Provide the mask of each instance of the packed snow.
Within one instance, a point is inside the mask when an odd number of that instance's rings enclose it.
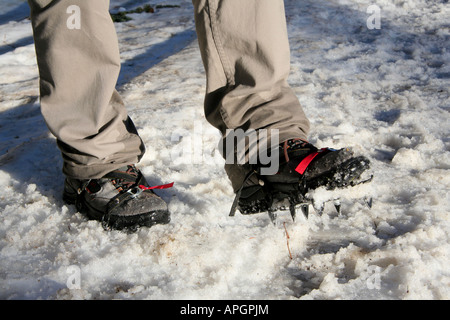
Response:
[[[98,221],[89,221],[72,206],[65,205],[61,198],[63,179],[60,153],[40,114],[37,69],[27,3],[22,0],[1,0],[0,35],[0,298],[5,299],[417,299],[450,299],[450,227],[449,223],[450,155],[450,62],[449,1],[403,0],[285,0],[291,55],[291,74],[289,79],[312,124],[310,141],[319,147],[350,147],[370,158],[374,174],[373,182],[340,193],[343,198],[341,214],[329,202],[321,216],[311,208],[309,218],[291,221],[287,212],[274,226],[266,214],[228,217],[234,195],[223,169],[224,162],[216,150],[219,134],[206,121],[203,114],[205,77],[195,33],[192,4],[188,1],[152,1],[151,5],[166,4],[179,6],[157,8],[154,13],[131,13],[129,21],[115,23],[120,43],[122,70],[117,86],[146,145],[147,152],[139,166],[151,184],[175,182],[174,187],[158,193],[168,202],[172,217],[170,224],[140,229],[134,234],[104,230]],[[112,0],[111,12],[131,10],[148,2],[140,1]],[[318,189],[310,195],[318,201],[329,197],[328,191]],[[373,201],[371,209],[366,203],[371,197]],[[367,9],[375,4],[378,12]]]

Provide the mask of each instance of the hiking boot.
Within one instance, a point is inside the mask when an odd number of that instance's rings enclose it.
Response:
[[[153,192],[153,189],[162,189],[171,187],[173,184],[151,187],[148,184],[140,171],[133,165],[127,166],[113,171],[98,179],[81,180],[69,178],[66,178],[64,187],[63,200],[69,204],[75,204],[78,210],[90,219],[101,221],[104,228],[121,230],[126,229],[133,231],[137,228],[143,226],[150,227],[156,224],[167,224],[170,220],[170,216],[166,202]]]
[[[321,187],[325,187],[330,190],[355,185],[366,181],[360,179],[363,172],[370,168],[370,162],[365,156],[355,156],[351,150],[347,148],[337,150],[330,148],[319,149],[307,142],[297,139],[291,139],[279,145],[279,169],[277,173],[272,175],[260,175],[262,165],[251,165],[240,189],[236,193],[236,197],[229,215],[234,215],[236,208],[243,214],[252,214],[266,211],[271,212],[288,207],[292,210],[293,206],[310,202],[306,197],[308,191]]]

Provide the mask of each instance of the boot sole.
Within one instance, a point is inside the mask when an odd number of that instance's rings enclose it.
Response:
[[[91,220],[96,220],[101,222],[104,229],[124,230],[133,231],[140,227],[151,227],[157,224],[166,224],[170,222],[170,214],[168,210],[159,210],[151,211],[136,215],[128,216],[109,215],[99,211],[89,205],[89,204],[82,200],[76,195],[65,193],[63,195],[63,201],[69,205],[75,205],[78,211]]]

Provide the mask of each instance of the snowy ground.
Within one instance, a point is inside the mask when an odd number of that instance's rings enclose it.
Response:
[[[0,20],[0,299],[401,299],[450,299],[449,195],[450,183],[450,98],[449,5],[447,1],[403,0],[285,0],[292,55],[291,83],[312,123],[311,141],[318,146],[353,147],[369,156],[376,174],[372,183],[348,192],[340,216],[329,205],[322,216],[311,214],[309,220],[273,226],[266,215],[227,217],[234,194],[223,171],[223,161],[214,152],[218,135],[203,118],[202,106],[205,81],[195,34],[191,2],[173,0],[164,4],[180,4],[179,8],[158,9],[155,13],[132,14],[133,21],[116,23],[124,67],[117,86],[148,149],[140,166],[150,183],[176,182],[174,188],[159,192],[169,204],[172,215],[171,224],[142,230],[130,235],[119,232],[105,232],[97,222],[89,221],[61,201],[62,181],[60,154],[40,115],[38,97],[38,76],[26,1],[0,0],[3,9]],[[371,3],[381,8],[381,29],[368,29],[366,23],[371,14],[365,12]],[[113,0],[110,8],[132,8],[146,1]],[[370,194],[374,200],[372,210],[362,202],[350,200]],[[191,154],[185,152],[190,143],[195,151]],[[314,197],[321,198],[325,193],[318,191]]]

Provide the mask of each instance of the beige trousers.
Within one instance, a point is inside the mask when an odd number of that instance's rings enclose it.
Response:
[[[120,57],[115,29],[109,15],[109,0],[28,0],[31,8],[31,15],[40,79],[41,109],[50,131],[55,135],[64,160],[63,172],[68,176],[81,179],[101,177],[108,172],[130,163],[137,163],[144,153],[144,146],[115,88],[120,69]],[[290,138],[306,139],[309,128],[309,123],[294,93],[287,83],[290,67],[290,55],[283,0],[193,0],[198,41],[206,73],[207,87],[204,106],[206,119],[225,135],[227,129],[278,129],[280,142]],[[68,8],[74,5],[79,8],[81,23],[79,28],[68,28]]]

